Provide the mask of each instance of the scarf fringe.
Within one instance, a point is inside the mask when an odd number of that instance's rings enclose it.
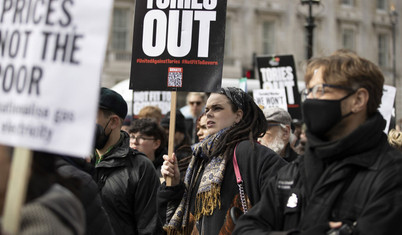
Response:
[[[196,199],[195,211],[194,216],[196,221],[197,221],[203,216],[208,216],[212,215],[214,211],[218,206],[219,210],[221,207],[220,196],[220,192],[221,188],[220,185],[214,184],[211,185],[211,190],[203,193],[197,194]]]
[[[165,232],[166,230],[167,235],[184,235],[191,234],[192,230],[187,226],[185,227],[181,227],[181,229],[178,229],[172,226],[164,226],[163,228]]]

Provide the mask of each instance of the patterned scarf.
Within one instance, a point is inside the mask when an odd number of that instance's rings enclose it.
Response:
[[[170,234],[189,234],[192,228],[188,227],[188,221],[190,209],[190,198],[193,190],[202,170],[205,165],[205,169],[202,174],[200,184],[197,190],[195,202],[195,209],[194,216],[197,221],[203,216],[207,216],[212,215],[215,209],[221,207],[220,196],[221,184],[223,180],[226,165],[226,161],[222,155],[216,156],[211,156],[211,154],[215,145],[222,135],[228,128],[226,128],[213,135],[208,136],[203,142],[193,145],[193,156],[185,174],[184,183],[187,189],[180,203],[169,222],[163,228]]]

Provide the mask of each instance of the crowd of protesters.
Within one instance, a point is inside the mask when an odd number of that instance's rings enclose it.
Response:
[[[402,234],[402,223],[398,222],[402,215],[402,133],[399,121],[390,126],[388,135],[384,133],[386,122],[378,110],[381,101],[384,78],[378,67],[371,62],[351,52],[340,50],[331,55],[310,59],[305,74],[306,89],[302,91],[302,120],[296,120],[284,109],[257,106],[250,95],[238,88],[228,87],[211,94],[192,92],[187,96],[187,105],[176,111],[173,156],[167,156],[170,113],[164,114],[156,106],[146,106],[135,118],[127,115],[127,104],[119,94],[109,88],[101,88],[97,117],[93,156],[83,159],[35,151],[26,199],[22,210],[20,234],[213,234],[269,234],[273,235],[348,234]],[[0,145],[0,212],[3,212],[5,197],[13,153],[13,147]]]

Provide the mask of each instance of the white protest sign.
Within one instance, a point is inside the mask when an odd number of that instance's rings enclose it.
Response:
[[[140,110],[146,106],[155,106],[160,108],[163,115],[170,111],[171,107],[171,92],[163,91],[140,91],[138,92],[134,92],[134,114],[139,114]]]
[[[142,108],[146,106],[155,106],[161,109],[162,114],[166,114],[170,110],[171,102],[170,104],[171,98],[171,92],[165,91],[135,91],[134,94],[134,114],[137,115]],[[129,78],[118,83],[114,86],[111,89],[119,93],[124,98],[128,105],[128,114],[133,114],[132,109],[133,109],[132,105],[133,99],[133,91],[129,89]]]
[[[283,109],[287,111],[287,105],[286,94],[284,89],[268,89],[270,90],[262,89],[256,89],[254,90],[253,91],[253,97],[256,104],[261,107],[262,105],[264,108],[271,107],[278,107]]]
[[[383,95],[381,100],[381,104],[379,108],[379,111],[387,122],[386,126],[384,130],[385,133],[388,134],[390,123],[392,112],[394,104],[395,97],[396,93],[396,88],[392,86],[386,85],[384,85],[383,90]]]
[[[0,143],[16,146],[26,147],[35,150],[42,150],[77,156],[84,156],[90,154],[92,150],[99,91],[100,75],[105,53],[109,28],[109,21],[113,0],[88,0],[84,1],[72,0],[39,0],[25,1],[3,0],[0,11]]]

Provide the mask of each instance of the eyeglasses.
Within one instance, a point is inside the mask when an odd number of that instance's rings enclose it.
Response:
[[[189,103],[191,106],[195,104],[196,104],[196,106],[202,105],[200,104],[203,102],[199,101],[190,101]]]
[[[351,92],[351,93],[355,92],[355,90],[349,87],[342,86],[338,85],[326,84],[320,84],[316,85],[311,88],[306,88],[302,90],[301,95],[301,99],[303,103],[307,98],[310,93],[312,94],[312,98],[315,99],[317,99],[323,96],[326,92],[325,88],[328,87],[333,88],[346,90]]]
[[[155,140],[154,138],[150,138],[139,135],[139,136],[130,135],[130,140],[137,142],[142,142],[146,140]]]

